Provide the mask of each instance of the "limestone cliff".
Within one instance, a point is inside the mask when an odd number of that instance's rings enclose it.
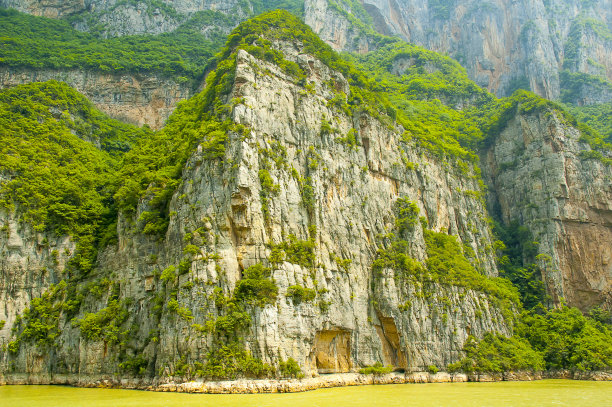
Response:
[[[511,335],[519,297],[498,275],[494,238],[488,221],[487,202],[504,221],[520,220],[540,243],[538,260],[550,295],[586,309],[595,305],[610,309],[610,255],[612,199],[610,157],[592,149],[569,120],[550,104],[534,112],[517,106],[501,115],[506,119],[481,152],[482,179],[475,162],[434,150],[397,123],[394,108],[383,103],[363,75],[356,80],[351,67],[295,20],[296,27],[257,21],[273,32],[236,32],[218,58],[202,92],[179,106],[158,141],[173,147],[154,157],[144,148],[142,162],[127,168],[112,186],[129,193],[108,195],[109,202],[123,196],[116,222],[107,245],[100,244],[94,267],[82,273],[67,263],[79,251],[74,238],[29,227],[20,206],[0,212],[0,300],[0,371],[7,382],[48,382],[59,374],[69,383],[91,383],[106,377],[134,376],[149,384],[175,380],[240,376],[246,368],[253,377],[282,372],[285,361],[294,359],[306,375],[353,371],[380,362],[403,372],[424,371],[429,365],[444,368],[459,359],[469,334],[481,339],[488,331]],[[131,112],[154,111],[163,95],[167,107],[187,94],[160,78],[149,87],[141,77],[55,72],[5,71],[3,81],[14,84],[39,78],[66,78],[103,106],[113,92],[109,111],[117,114],[117,83],[126,83],[124,94],[143,103]],[[149,178],[148,160],[172,162],[141,191],[132,188],[142,180],[129,178],[135,173]],[[475,100],[452,100],[456,113],[493,97],[482,91]],[[409,72],[415,60],[406,55],[387,67],[395,72]],[[61,109],[50,108],[55,117],[67,118]],[[175,150],[187,150],[184,162]],[[455,268],[467,271],[458,279]],[[4,181],[16,175],[6,170]]]
[[[228,32],[239,22],[259,12],[278,7],[288,8],[298,12],[304,11],[304,21],[337,50],[364,52],[377,48],[376,32],[389,36],[398,36],[407,41],[453,57],[461,63],[475,82],[499,96],[507,96],[518,88],[528,89],[543,97],[579,104],[606,103],[610,101],[612,73],[612,16],[607,0],[588,1],[572,0],[524,0],[518,1],[498,0],[484,2],[477,0],[365,0],[361,2],[318,0],[308,0],[284,3],[272,1],[262,3],[212,0],[199,0],[122,2],[115,0],[78,0],[66,2],[21,0],[0,0],[1,6],[40,16],[68,19],[74,27],[80,30],[100,33],[105,37],[141,34],[159,34],[173,31],[199,12],[212,11],[232,17],[235,21],[209,20],[198,28],[203,34],[216,30]],[[573,84],[563,73],[587,73],[589,83]]]
[[[238,1],[198,0],[163,1],[162,2],[146,1],[130,2],[114,0],[82,0],[60,1],[16,0],[0,0],[0,7],[12,8],[33,15],[54,18],[68,18],[76,29],[83,31],[99,31],[105,36],[117,36],[143,34],[157,34],[173,31],[197,12],[209,10],[218,11],[245,19],[253,12],[250,2],[242,3]],[[202,27],[203,32],[212,27]]]
[[[612,246],[612,168],[586,154],[590,149],[576,129],[569,125],[561,114],[545,111],[537,113],[518,115],[511,119],[492,144],[482,152],[483,177],[489,186],[489,203],[507,224],[516,219],[531,230],[534,240],[538,242],[538,262],[544,273],[543,277],[549,292],[556,304],[562,299],[584,310],[599,305],[609,308],[612,301]]]
[[[466,68],[470,77],[481,86],[500,96],[507,96],[520,86],[548,99],[559,99],[566,84],[560,81],[559,74],[562,69],[590,74],[612,80],[610,63],[612,14],[608,2],[604,0],[595,2],[522,0],[516,1],[497,0],[488,2],[465,0],[427,0],[365,0],[362,7],[356,3],[321,0],[305,0],[305,21],[337,50],[356,51],[367,51],[363,44],[368,42],[368,26],[385,35],[396,35],[410,42],[455,58]],[[609,88],[590,89],[591,98],[572,97],[569,101],[576,103],[600,103],[609,101]],[[592,94],[602,92],[602,96]]]
[[[67,70],[51,69],[17,68],[4,66],[0,68],[0,88],[7,88],[22,84],[52,80],[63,81],[83,94],[101,110],[116,119],[140,126],[147,125],[154,129],[160,129],[179,102],[188,98],[193,94],[192,84],[184,82],[180,83],[173,79],[161,76],[154,73],[128,73],[116,74],[84,69],[71,69]]]
[[[51,352],[42,345],[12,342],[10,331],[19,308],[7,303],[2,341],[8,350],[2,354],[2,368],[7,379],[31,375],[33,381],[59,374],[96,378],[132,369],[151,378],[197,376],[197,365],[211,360],[221,349],[215,339],[238,311],[224,308],[241,280],[260,263],[271,268],[271,277],[279,292],[273,301],[246,306],[251,322],[241,335],[250,354],[272,365],[293,357],[307,374],[353,371],[379,361],[405,371],[420,371],[431,365],[443,367],[457,359],[468,335],[479,337],[489,331],[511,334],[512,304],[493,294],[466,286],[431,282],[423,275],[415,279],[386,263],[372,265],[390,245],[394,235],[407,238],[407,253],[417,262],[428,258],[424,234],[440,230],[457,236],[476,269],[492,277],[497,274],[478,178],[469,166],[461,170],[438,161],[430,153],[402,135],[403,131],[384,115],[374,116],[365,109],[346,111],[330,100],[352,93],[346,77],[306,52],[299,42],[276,41],[272,46],[307,73],[303,81],[241,49],[232,55],[236,66],[230,93],[223,98],[232,105],[230,121],[250,131],[230,131],[223,160],[207,158],[204,142],[195,150],[183,169],[181,181],[169,204],[170,227],[161,240],[142,234],[130,218],[119,217],[117,244],[100,253],[95,273],[77,285],[81,307],[72,321],[59,316],[59,335]],[[36,253],[36,246],[31,238],[3,265],[4,291],[14,278],[15,265]],[[410,218],[404,231],[398,229],[398,202],[414,202],[413,216],[420,213],[424,219]],[[68,299],[66,286],[55,287],[51,298]],[[88,331],[89,322],[112,324],[102,331]],[[141,200],[135,220],[149,208],[147,199]]]

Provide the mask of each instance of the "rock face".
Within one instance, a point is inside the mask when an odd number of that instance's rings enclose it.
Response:
[[[74,27],[82,31],[89,31],[94,30],[102,33],[106,37],[142,34],[158,34],[173,31],[186,21],[195,13],[208,10],[217,11],[243,19],[252,13],[252,6],[250,2],[243,3],[235,0],[226,1],[212,0],[187,0],[154,2],[148,1],[129,2],[116,0],[73,0],[67,1],[49,0],[45,1],[33,0],[0,0],[0,7],[11,8],[33,15],[54,18],[69,18]]]
[[[352,90],[346,78],[306,52],[299,43],[271,41],[272,46],[307,73],[301,80],[243,50],[237,52],[230,93],[222,103],[230,108],[229,120],[234,123],[222,161],[207,159],[204,143],[196,147],[183,169],[181,181],[169,202],[170,223],[163,238],[153,238],[138,231],[134,224],[150,208],[146,198],[140,201],[134,219],[118,216],[118,243],[99,253],[95,270],[76,285],[81,296],[75,320],[62,319],[52,351],[30,344],[11,351],[11,328],[32,298],[40,296],[51,284],[65,278],[64,267],[76,246],[69,238],[36,233],[20,220],[19,212],[1,212],[0,313],[0,369],[8,382],[51,381],[56,377],[91,383],[135,366],[145,371],[150,383],[186,379],[185,366],[194,367],[220,348],[208,326],[227,316],[221,311],[250,267],[261,264],[269,268],[279,296],[271,303],[247,305],[250,325],[241,332],[248,353],[272,365],[293,357],[307,375],[352,372],[377,361],[410,372],[422,371],[431,365],[443,368],[458,359],[468,335],[481,337],[487,332],[512,333],[512,320],[496,298],[479,291],[405,278],[389,267],[373,267],[380,250],[389,249],[390,234],[403,235],[411,258],[423,263],[427,258],[424,228],[455,235],[477,270],[493,278],[497,273],[480,176],[472,166],[431,156],[385,114],[341,107]],[[506,222],[515,219],[528,226],[540,244],[538,258],[551,296],[586,309],[596,304],[611,309],[612,169],[580,152],[590,150],[577,131],[550,110],[536,114],[517,113],[481,154],[483,178],[488,186],[488,202]],[[159,127],[178,100],[189,97],[189,91],[171,81],[152,77],[116,76],[70,71],[3,71],[0,78],[4,87],[35,80],[60,79],[72,84],[110,114]],[[125,311],[115,336],[124,335],[122,341],[83,336],[78,320],[111,319],[120,313],[112,304]],[[314,27],[345,45],[354,39],[336,9],[336,19],[311,20]],[[421,218],[407,231],[397,231],[398,202],[413,202]],[[352,43],[362,51],[374,46],[366,36]],[[553,79],[542,82],[541,92],[551,91]],[[323,1],[307,3],[307,7],[324,7]],[[291,294],[298,288],[313,296]],[[499,90],[506,79],[499,71]],[[540,64],[529,71],[541,75]]]
[[[29,306],[32,299],[39,297],[46,291],[51,284],[57,283],[63,278],[62,273],[68,260],[74,251],[75,243],[67,236],[60,237],[35,231],[28,224],[22,223],[17,215],[20,211],[8,212],[3,209],[0,213],[0,222],[3,226],[0,241],[0,320],[6,323],[0,325],[0,340],[5,344],[16,316],[20,314]]]
[[[562,99],[564,90],[572,87],[572,93],[563,100],[580,105],[610,102],[612,95],[612,15],[608,0],[583,1],[579,0],[495,0],[484,2],[477,0],[364,0],[362,5],[350,6],[348,2],[330,2],[326,0],[304,0],[304,20],[322,38],[337,50],[363,52],[376,48],[376,41],[369,33],[375,30],[385,35],[401,37],[407,41],[434,51],[449,55],[460,62],[474,81],[499,96],[507,96],[518,88],[528,89],[548,99]],[[76,0],[68,1],[0,0],[0,6],[13,8],[26,13],[55,18],[69,18],[74,27],[83,31],[97,31],[106,37],[140,34],[157,34],[173,31],[199,11],[217,11],[236,18],[236,24],[249,16],[260,7],[250,2],[207,0],[187,0],[156,2],[124,2],[116,0]],[[576,88],[559,76],[562,70],[592,75],[591,84],[581,84]],[[232,29],[222,23],[214,28],[227,31]],[[607,81],[606,85],[592,86],[598,79]],[[201,28],[204,34],[213,27],[206,26]]]
[[[65,82],[82,93],[101,110],[113,118],[140,126],[147,124],[153,129],[161,128],[178,103],[190,97],[193,91],[190,85],[153,74],[108,74],[99,72],[82,70],[61,70],[0,67],[0,89],[27,83],[47,81],[52,79]]]
[[[170,202],[171,221],[164,241],[155,240],[135,232],[126,219],[119,219],[119,244],[99,254],[97,272],[100,277],[110,270],[119,283],[119,297],[128,308],[126,326],[131,326],[128,349],[136,350],[145,358],[148,371],[159,378],[180,374],[180,364],[203,360],[214,347],[213,337],[196,328],[220,315],[217,304],[222,294],[230,296],[245,269],[258,263],[270,265],[279,296],[273,304],[249,307],[252,324],[244,336],[248,351],[265,362],[277,364],[279,360],[295,359],[306,374],[354,371],[378,361],[408,371],[423,371],[428,365],[444,366],[456,360],[468,335],[480,336],[489,331],[511,334],[512,326],[500,307],[482,292],[452,286],[426,285],[397,277],[390,268],[373,272],[372,263],[385,244],[379,235],[394,231],[398,197],[414,201],[431,228],[455,234],[473,253],[473,261],[481,272],[495,277],[497,271],[490,247],[491,237],[482,200],[473,193],[481,188],[471,169],[461,171],[431,158],[412,141],[402,141],[402,131],[382,115],[379,120],[363,112],[350,115],[328,102],[340,91],[351,92],[345,78],[291,43],[279,43],[274,46],[307,71],[308,90],[273,64],[259,60],[242,50],[237,54],[234,84],[228,99],[235,101],[230,119],[251,129],[248,134],[231,133],[224,161],[205,160],[200,146],[185,165],[183,181]],[[107,342],[82,338],[76,325],[66,322],[60,326],[61,334],[52,359],[35,346],[22,347],[16,355],[3,353],[2,367],[10,383],[13,372],[45,377],[66,373],[95,378],[117,372],[120,355]],[[304,263],[287,255],[284,261],[271,263],[271,247],[284,243],[289,247],[307,243],[313,245],[314,262]],[[417,221],[410,237],[410,255],[421,261],[426,258],[422,224]],[[86,295],[78,319],[103,308],[109,294],[105,290],[102,298]],[[182,262],[190,268],[173,285],[161,279],[159,271]],[[317,298],[299,300],[289,292],[295,284],[314,290]],[[34,246],[13,257],[6,270],[33,254]],[[189,241],[198,251],[186,260],[184,250]],[[354,128],[356,145],[341,139]],[[262,183],[262,170],[267,170],[274,187]],[[322,131],[324,120],[331,120],[332,131]],[[16,309],[6,311],[7,328]],[[10,335],[6,327],[1,338],[5,345]],[[176,297],[176,307],[171,310],[167,303]],[[141,203],[139,213],[147,209],[146,201]],[[310,201],[303,193],[310,186]]]
[[[436,0],[365,0],[362,5],[370,15],[371,25],[380,33],[399,36],[407,41],[441,53],[448,54],[460,62],[474,81],[499,96],[506,96],[520,86],[548,99],[559,99],[564,84],[560,82],[559,73],[562,68],[575,72],[584,72],[612,80],[612,46],[611,42],[612,13],[607,0],[589,2],[558,0],[549,1],[535,0],[496,0],[485,2],[473,0],[442,1]],[[305,0],[305,21],[327,42],[338,50],[363,52],[368,50],[364,45],[367,35],[357,29],[343,13],[326,0]],[[609,89],[603,88],[603,95],[571,101],[578,103],[609,102]],[[347,6],[340,6],[356,15],[356,11]]]
[[[585,159],[581,151],[591,150],[580,138],[579,132],[554,114],[542,113],[529,115],[520,115],[512,119],[490,147],[482,153],[483,178],[489,186],[490,206],[495,208],[506,222],[517,220],[529,228],[539,243],[539,265],[544,271],[544,278],[549,293],[557,304],[562,297],[570,304],[585,310],[602,304],[609,309],[612,303],[612,199],[612,168],[603,164],[598,159]]]
[[[50,18],[59,18],[69,16],[86,10],[86,0],[70,0],[66,1],[62,0],[0,0],[0,6],[7,8],[12,8],[22,12],[38,16],[42,16]]]

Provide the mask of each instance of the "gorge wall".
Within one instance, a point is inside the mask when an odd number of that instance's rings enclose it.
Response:
[[[162,241],[139,233],[128,218],[120,218],[118,244],[100,253],[96,273],[78,285],[87,290],[76,320],[110,312],[112,290],[126,313],[122,326],[132,327],[121,345],[105,340],[84,337],[75,322],[61,322],[53,358],[46,357],[48,350],[23,344],[17,353],[4,352],[2,364],[6,380],[28,374],[34,380],[60,373],[84,377],[116,373],[119,364],[139,354],[148,373],[157,377],[182,376],[181,366],[204,359],[209,351],[219,351],[214,335],[201,327],[225,317],[218,305],[233,292],[244,272],[260,263],[271,267],[279,298],[269,305],[247,307],[253,324],[243,333],[249,352],[267,363],[294,358],[306,374],[352,371],[379,361],[407,371],[423,370],[430,365],[444,366],[457,359],[468,335],[482,336],[486,332],[512,333],[512,304],[503,305],[492,295],[464,287],[423,282],[403,275],[389,266],[373,268],[378,249],[385,249],[388,232],[403,233],[410,243],[409,255],[422,262],[427,257],[423,233],[427,223],[431,229],[455,234],[473,254],[471,261],[483,274],[497,275],[483,200],[473,193],[481,188],[471,169],[462,171],[439,163],[413,142],[403,141],[402,131],[382,116],[378,119],[359,109],[350,114],[328,102],[336,95],[351,94],[346,79],[291,43],[279,42],[274,46],[305,70],[310,88],[305,88],[277,66],[257,59],[241,49],[236,56],[236,73],[229,100],[234,100],[231,121],[248,127],[248,133],[231,132],[224,160],[208,160],[199,146],[187,162],[180,185],[170,201],[170,225]],[[3,243],[12,254],[3,265],[4,287],[14,280],[18,264],[38,252],[34,239],[16,251],[15,244]],[[414,201],[424,219],[405,232],[396,231],[397,199]],[[21,307],[8,300],[0,317],[8,321],[1,333],[4,346],[10,342],[10,327]],[[313,291],[314,297],[297,298],[291,291],[296,285]],[[93,295],[91,290],[105,278],[116,282]],[[294,254],[300,246],[313,255],[306,260]],[[284,260],[273,260],[275,248],[284,251]],[[343,141],[343,135],[354,133],[355,143]],[[145,200],[140,205],[136,217],[148,208]],[[183,269],[170,279],[166,270]],[[326,120],[331,120],[332,131],[323,131]]]
[[[611,262],[612,222],[612,173],[609,165],[604,165],[600,160],[584,157],[584,151],[588,150],[578,131],[567,123],[562,116],[548,113],[537,113],[514,117],[501,132],[493,144],[482,152],[483,177],[489,188],[489,207],[494,208],[506,223],[517,220],[531,230],[534,240],[538,242],[539,264],[544,273],[543,278],[555,304],[564,299],[567,303],[585,310],[599,303],[608,309],[612,300],[612,266]]]
[[[0,6],[7,8],[12,8],[29,14],[51,18],[63,18],[68,19],[74,27],[82,31],[98,31],[105,37],[111,37],[142,34],[158,34],[173,31],[186,21],[195,13],[208,10],[219,11],[225,14],[231,13],[244,19],[251,15],[253,6],[250,2],[207,0],[187,0],[155,2],[151,1],[130,2],[115,0],[71,0],[67,1],[11,0],[0,0]],[[202,27],[203,32],[211,27]]]
[[[381,34],[398,36],[407,41],[450,56],[459,61],[476,83],[499,96],[507,96],[520,86],[548,99],[560,99],[565,84],[560,80],[560,71],[579,72],[595,75],[608,81],[606,85],[594,88],[589,86],[573,102],[581,105],[610,102],[612,73],[611,41],[612,13],[606,0],[590,2],[561,0],[557,1],[524,0],[518,1],[495,0],[486,2],[466,0],[364,0],[362,4],[368,14],[364,14],[359,6],[349,2],[321,0],[305,0],[305,21],[327,42],[337,50],[366,52],[377,45],[367,27],[368,23]],[[353,24],[357,19],[366,23]]]
[[[363,52],[375,49],[378,42],[371,36],[377,32],[389,36],[398,36],[406,41],[450,56],[459,61],[477,84],[500,96],[508,96],[518,88],[528,89],[545,98],[587,105],[610,102],[612,94],[612,14],[607,0],[588,1],[578,0],[496,0],[483,2],[479,0],[365,0],[358,3],[347,1],[311,0],[284,4],[273,2],[260,3],[208,0],[189,0],[154,2],[122,2],[115,0],[81,0],[65,2],[22,0],[1,0],[0,6],[40,16],[68,19],[74,27],[82,31],[100,32],[105,37],[141,34],[157,34],[174,31],[198,12],[215,11],[232,17],[235,21],[210,20],[200,28],[203,34],[216,29],[228,32],[239,22],[257,13],[278,7],[287,7],[304,12],[304,21],[337,50]],[[573,85],[568,73],[588,74],[588,83]]]
[[[117,241],[100,251],[92,273],[71,281],[67,265],[77,246],[71,237],[35,230],[23,221],[21,208],[0,211],[0,370],[5,381],[44,382],[56,375],[93,379],[120,374],[143,374],[151,380],[189,379],[199,375],[203,361],[221,353],[256,358],[273,366],[292,357],[307,375],[352,371],[379,362],[407,372],[445,366],[458,360],[469,334],[481,339],[487,331],[511,335],[516,307],[495,279],[498,269],[487,206],[505,223],[517,220],[528,228],[539,243],[537,260],[549,294],[556,305],[564,301],[585,311],[595,307],[612,309],[612,167],[605,165],[611,154],[594,150],[560,111],[550,106],[533,112],[518,107],[480,152],[480,168],[452,156],[437,157],[391,117],[393,109],[370,108],[367,101],[356,102],[347,76],[319,59],[303,43],[270,37],[258,39],[272,49],[259,54],[242,49],[216,65],[227,70],[227,83],[210,83],[219,77],[209,76],[208,90],[227,86],[229,91],[213,110],[228,111],[223,151],[211,154],[212,134],[218,134],[204,125],[191,129],[200,136],[183,169],[168,204],[169,226],[160,237],[147,234],[141,226],[154,207],[154,194],[139,196],[135,214],[118,214]],[[2,88],[38,80],[61,79],[75,87],[111,116],[160,129],[177,104],[193,91],[172,80],[152,75],[87,73],[83,71],[1,69]],[[363,34],[359,25],[348,24],[341,9],[322,11],[326,3],[307,0],[304,18],[335,47],[366,52],[377,44],[374,36]],[[437,237],[454,248],[480,282],[434,283],[423,265],[434,256],[431,246]],[[57,337],[17,339],[25,310],[48,290],[49,297],[33,304],[59,313],[44,323],[57,325]],[[556,92],[559,61],[545,60],[527,68],[513,56],[540,93]],[[264,300],[239,302],[237,287],[247,279],[255,286],[272,282],[278,292]],[[514,79],[512,70],[498,72],[495,63],[480,81],[498,92]],[[77,2],[53,15],[54,3],[36,2],[51,7],[27,11],[55,16],[78,13],[88,2]],[[393,34],[383,12],[375,21],[386,34]],[[176,112],[177,122],[196,102],[188,101]],[[204,123],[210,112],[201,110],[196,117]],[[305,73],[303,77],[291,72],[296,66]]]
[[[22,84],[52,80],[63,81],[80,92],[95,104],[97,108],[115,119],[136,125],[141,126],[146,124],[155,130],[160,129],[180,101],[188,99],[193,94],[192,83],[184,83],[153,73],[123,73],[119,74],[107,73],[92,70],[74,69],[67,70],[0,67],[0,88],[7,88]]]

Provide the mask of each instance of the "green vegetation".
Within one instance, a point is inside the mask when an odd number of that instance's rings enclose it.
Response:
[[[427,367],[427,371],[432,374],[434,374],[438,373],[439,369],[434,365],[430,365]]]
[[[424,265],[408,255],[410,243],[393,236],[389,236],[390,242],[385,249],[379,249],[377,259],[372,263],[373,272],[380,273],[387,268],[393,269],[397,279],[404,280],[421,286],[431,283],[458,286],[486,293],[492,297],[503,311],[505,317],[511,318],[513,310],[520,306],[519,296],[516,288],[507,280],[503,278],[490,278],[478,272],[465,256],[462,249],[455,236],[449,235],[428,230],[424,230],[428,258]]]
[[[260,263],[258,263],[244,270],[242,279],[238,281],[235,291],[235,296],[237,300],[248,304],[254,304],[262,307],[268,304],[275,304],[278,293],[278,288],[273,280],[270,279],[271,270],[265,267]]]
[[[174,312],[175,313],[181,318],[188,321],[193,319],[194,318],[191,311],[186,307],[181,307],[176,299],[170,299],[167,304],[167,308],[170,312]]]
[[[428,257],[426,261],[427,270],[431,275],[436,276],[438,280],[448,284],[460,286],[485,292],[502,301],[504,308],[516,307],[520,302],[516,288],[507,280],[502,278],[489,278],[479,273],[466,258],[460,245],[455,236],[439,233],[425,229],[424,234]]]
[[[179,79],[192,80],[202,77],[210,59],[221,47],[225,38],[221,31],[213,32],[206,37],[198,30],[208,22],[217,21],[226,21],[227,25],[232,26],[238,22],[222,13],[210,11],[199,13],[190,21],[171,33],[158,35],[146,35],[128,36],[103,40],[91,34],[78,31],[72,28],[67,21],[36,17],[20,13],[13,10],[0,9],[0,64],[16,67],[70,69],[89,69],[105,72],[127,73],[152,72]]]
[[[162,237],[167,228],[169,220],[168,204],[172,195],[180,183],[180,178],[187,159],[199,144],[202,148],[203,159],[213,164],[221,161],[225,153],[225,145],[227,141],[227,133],[233,129],[238,130],[237,126],[226,121],[222,122],[212,118],[207,120],[203,117],[206,109],[202,105],[203,92],[188,101],[181,103],[169,119],[164,129],[145,139],[125,155],[121,167],[118,172],[113,186],[116,191],[114,199],[119,209],[127,215],[134,215],[138,201],[144,197],[148,199],[150,210],[142,214],[138,220],[139,228],[143,233]]]
[[[269,10],[282,9],[288,11],[296,16],[301,17],[303,13],[304,5],[304,0],[249,0],[249,1],[253,8],[253,14],[257,15]]]
[[[80,328],[81,336],[89,341],[104,341],[105,343],[114,344],[127,339],[129,331],[121,331],[121,325],[128,319],[128,312],[124,305],[117,299],[113,299],[108,302],[108,306],[95,313],[86,313],[82,319],[73,321],[73,325]]]
[[[391,115],[407,130],[405,140],[415,139],[419,144],[440,158],[455,157],[472,162],[477,160],[473,152],[483,138],[482,130],[474,124],[470,113],[485,103],[492,101],[494,97],[469,80],[465,71],[456,61],[425,49],[399,41],[395,42],[363,56],[346,56],[361,70],[369,74],[375,81],[371,89],[385,95],[396,112]],[[453,106],[467,102],[474,108],[459,110]]]
[[[405,198],[398,198],[396,202],[397,214],[396,218],[395,225],[399,232],[402,233],[408,231],[412,231],[417,224],[418,220],[419,209],[416,203]]]
[[[516,328],[516,334],[526,339],[534,349],[542,354],[546,369],[594,370],[606,370],[612,368],[612,331],[608,325],[584,316],[578,309],[563,306],[559,309],[554,309],[549,311],[525,312]]]
[[[486,333],[482,340],[478,341],[471,335],[464,345],[463,350],[466,356],[458,362],[448,366],[448,372],[462,371],[469,373],[499,373],[511,371],[521,371],[525,370],[534,371],[540,371],[544,369],[544,361],[541,354],[533,350],[529,343],[525,340],[521,338],[511,337],[509,338],[491,333]]]
[[[565,105],[565,107],[578,121],[586,124],[596,131],[601,135],[605,142],[612,144],[612,120],[609,119],[612,117],[612,102],[608,103],[588,106],[581,106]]]
[[[118,367],[120,368],[122,372],[131,374],[133,376],[142,376],[146,374],[147,367],[149,362],[143,357],[139,355],[139,356],[132,357],[123,362],[119,363]]]
[[[396,280],[405,282],[427,292],[432,291],[432,284],[438,284],[462,287],[486,293],[494,304],[501,310],[504,317],[509,322],[513,320],[513,315],[521,306],[518,290],[507,279],[497,277],[491,278],[480,273],[466,257],[464,249],[455,236],[437,232],[423,228],[423,233],[426,246],[427,259],[422,263],[411,257],[410,252],[411,245],[410,240],[412,231],[421,224],[418,216],[419,212],[416,204],[401,197],[396,203],[396,229],[399,233],[389,233],[382,238],[383,247],[378,250],[377,257],[372,264],[372,269],[376,277],[380,277],[385,269],[393,269]],[[409,309],[409,305],[401,308]]]
[[[612,160],[606,157],[612,150],[612,144],[590,127],[583,123],[579,122],[560,104],[541,98],[530,92],[522,90],[518,90],[510,97],[492,101],[473,113],[472,119],[483,131],[486,136],[483,142],[487,144],[491,143],[498,134],[506,127],[510,120],[518,114],[543,114],[546,118],[554,113],[560,121],[579,129],[581,136],[581,140],[589,144],[591,150],[584,151],[588,158],[595,158],[607,165],[612,165]]]
[[[547,311],[542,308],[532,311],[524,311],[515,327],[515,337],[508,338],[498,334],[488,333],[479,341],[470,336],[464,346],[465,357],[456,363],[447,366],[449,371],[458,371],[482,373],[528,370],[536,371],[568,369],[573,371],[596,370],[608,370],[612,365],[612,333],[610,326],[585,316],[577,309],[563,306],[559,309],[555,309]]]
[[[70,234],[77,242],[77,249],[69,264],[72,270],[85,274],[91,270],[97,254],[97,247],[112,241],[115,228],[116,212],[110,204],[112,193],[111,185],[119,156],[139,140],[151,134],[148,130],[138,128],[112,120],[98,111],[81,95],[63,83],[51,81],[20,86],[0,91],[0,126],[3,130],[0,136],[0,169],[11,178],[2,183],[0,190],[0,205],[10,209],[18,205],[24,221],[29,223],[38,231],[50,231],[58,235]],[[101,149],[96,148],[94,144],[100,145]]]
[[[222,346],[207,354],[207,361],[202,375],[214,379],[235,379],[239,377],[262,378],[271,376],[276,371],[273,367],[252,356],[244,349],[244,345],[234,342]]]
[[[500,256],[498,259],[498,265],[501,275],[511,281],[518,289],[522,305],[527,309],[531,309],[540,304],[544,303],[548,300],[542,280],[542,271],[539,266],[535,263],[538,252],[538,242],[534,241],[530,232],[526,227],[520,225],[517,221],[512,221],[506,227],[498,223],[494,223],[494,231],[501,241],[497,242],[497,248],[500,252]]]
[[[564,46],[564,67],[569,69],[578,62],[579,50],[585,46],[581,41],[583,36],[588,32],[589,32],[605,40],[612,40],[612,34],[604,22],[595,19],[582,16],[580,16],[573,21]]]
[[[260,194],[261,203],[262,207],[262,212],[266,221],[269,221],[270,217],[269,208],[269,199],[273,196],[279,195],[279,185],[274,183],[272,177],[267,169],[262,169],[258,172],[261,187]]]
[[[189,363],[182,361],[175,366],[175,375],[190,377],[198,376],[213,379],[234,379],[240,377],[259,378],[272,376],[276,371],[273,367],[252,356],[245,348],[242,336],[251,323],[251,316],[247,311],[248,307],[263,307],[268,304],[275,304],[278,293],[278,288],[270,278],[270,270],[259,263],[244,270],[242,279],[237,282],[233,297],[229,298],[224,297],[220,288],[215,290],[216,294],[214,299],[218,312],[216,317],[210,315],[205,325],[197,324],[192,324],[192,328],[201,334],[213,334],[213,344],[204,364],[196,361]]]
[[[59,321],[62,315],[66,310],[65,304],[67,283],[63,281],[56,285],[51,285],[47,291],[37,298],[33,298],[29,305],[20,316],[18,316],[12,328],[16,338],[8,344],[8,350],[12,353],[18,353],[21,343],[30,343],[43,350],[56,346],[56,340],[60,333]]]
[[[287,291],[286,296],[292,298],[294,304],[298,304],[302,302],[311,302],[315,299],[316,295],[316,291],[312,289],[304,287],[300,285],[293,285],[288,287]]]
[[[361,374],[369,374],[373,375],[378,376],[390,373],[393,369],[393,367],[391,366],[383,366],[381,362],[376,362],[374,365],[365,367],[360,369],[359,372]]]
[[[278,290],[273,280],[269,279],[270,269],[264,267],[259,263],[245,270],[242,279],[238,281],[232,298],[226,298],[219,292],[215,302],[220,314],[215,318],[210,318],[205,325],[193,324],[192,328],[202,333],[213,335],[213,342],[211,350],[207,353],[205,365],[199,362],[189,363],[183,362],[181,371],[175,374],[181,376],[199,376],[214,379],[233,379],[240,377],[260,378],[272,376],[276,372],[273,367],[252,356],[245,348],[241,334],[251,325],[251,317],[245,309],[249,306],[263,307],[267,304],[272,304],[276,301]]]
[[[447,20],[450,18],[451,12],[455,2],[454,0],[428,0],[428,6],[430,13],[434,15],[437,19]]]
[[[304,376],[298,363],[292,358],[290,358],[286,361],[281,360],[279,363],[279,368],[280,376],[284,378],[303,378]]]
[[[0,124],[2,128],[0,154],[2,170],[11,175],[11,180],[2,184],[2,205],[9,207],[16,203],[24,209],[24,218],[38,230],[52,229],[59,235],[69,233],[77,235],[91,234],[104,216],[111,215],[103,202],[109,197],[104,193],[116,163],[113,156],[128,150],[134,142],[150,133],[111,119],[99,112],[81,95],[63,83],[52,81],[18,86],[0,92]],[[97,149],[90,141],[100,144],[104,151]]]
[[[599,92],[605,92],[612,93],[612,83],[604,77],[592,75],[581,72],[571,72],[568,70],[561,70],[560,73],[561,95],[561,102],[569,104],[576,103],[581,101],[581,97],[586,93]]]
[[[271,262],[278,263],[282,261],[286,261],[307,268],[313,268],[315,264],[315,244],[313,238],[306,240],[300,240],[295,235],[290,234],[287,241],[284,241],[276,245],[271,245],[274,256],[272,256]]]

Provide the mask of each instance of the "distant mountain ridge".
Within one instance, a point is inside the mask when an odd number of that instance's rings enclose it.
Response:
[[[370,38],[373,32],[398,36],[409,42],[454,57],[466,68],[470,77],[478,84],[499,96],[508,96],[518,88],[528,89],[545,98],[580,104],[598,104],[612,101],[612,11],[609,0],[521,0],[517,1],[503,0],[482,1],[470,0],[366,0],[362,2],[346,0],[305,0],[305,20],[326,41],[338,50],[362,52],[373,49]],[[574,76],[577,72],[583,74],[580,78]]]

